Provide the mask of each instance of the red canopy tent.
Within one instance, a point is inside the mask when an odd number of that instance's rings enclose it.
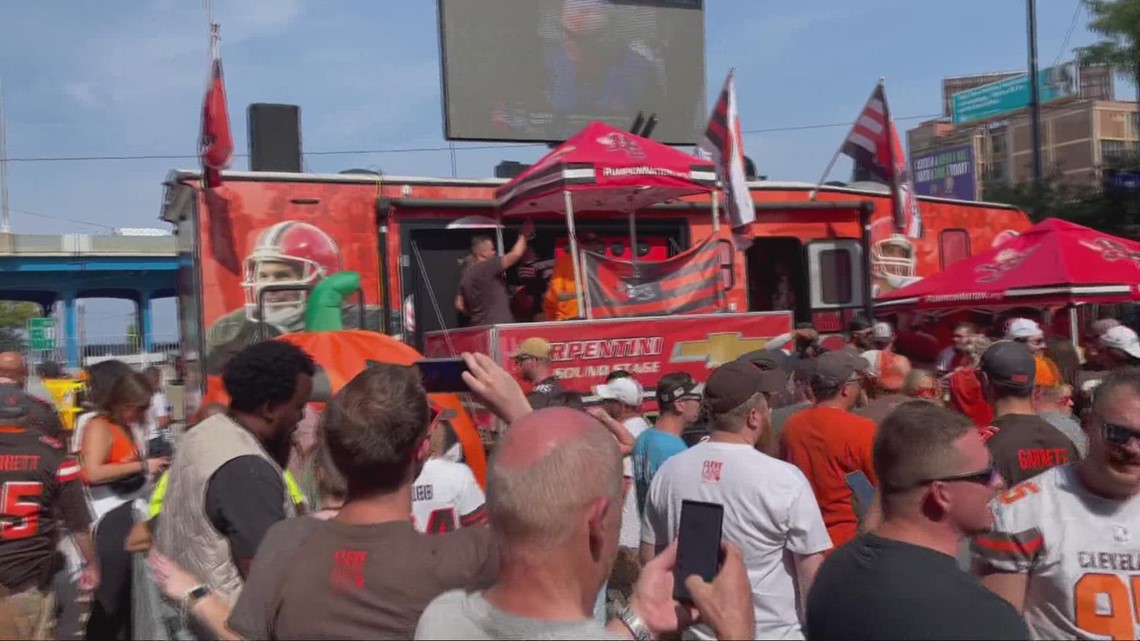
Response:
[[[583,309],[581,273],[574,222],[574,210],[628,212],[632,245],[636,246],[635,212],[647,206],[691,194],[713,192],[716,186],[716,172],[713,164],[662,143],[635,135],[599,121],[595,121],[547,154],[531,167],[495,191],[500,216],[545,212],[562,213],[566,216],[578,295],[579,310]],[[714,199],[713,221],[716,225],[717,215]]]
[[[885,312],[1030,305],[1039,306],[1090,303],[1117,303],[1140,300],[1140,243],[1102,233],[1090,228],[1057,219],[1047,219],[1021,234],[984,253],[959,261],[945,270],[882,296],[875,300],[875,309]]]

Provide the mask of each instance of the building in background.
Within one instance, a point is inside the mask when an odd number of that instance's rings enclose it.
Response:
[[[970,95],[985,94],[983,87],[993,83],[1016,84],[1023,73],[1001,72],[943,79],[944,118],[925,122],[907,132],[908,146],[916,192],[920,194],[970,200],[983,198],[983,187],[988,182],[1018,183],[1032,180],[1032,155],[1028,105],[989,105],[996,115],[954,125],[954,106],[963,104],[962,96],[956,102],[953,95],[973,91]],[[1140,117],[1136,102],[1115,101],[1112,72],[1104,66],[1082,67],[1077,75],[1079,92],[1057,92],[1040,107],[1042,163],[1046,170],[1057,169],[1067,182],[1082,185],[1098,185],[1102,179],[1101,169],[1114,157],[1137,151],[1140,138]],[[1041,74],[1057,73],[1047,68]]]

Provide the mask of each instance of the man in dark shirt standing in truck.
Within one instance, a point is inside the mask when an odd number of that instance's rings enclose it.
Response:
[[[491,325],[513,322],[504,272],[519,262],[527,250],[527,239],[535,230],[529,219],[524,225],[512,249],[503,256],[497,256],[494,242],[488,237],[478,237],[474,240],[472,250],[474,261],[465,271],[459,285],[459,296],[456,302],[460,312],[469,315],[471,326]]]

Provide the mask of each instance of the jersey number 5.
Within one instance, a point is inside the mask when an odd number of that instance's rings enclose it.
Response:
[[[0,522],[0,540],[10,540],[26,538],[36,534],[38,530],[38,520],[40,509],[38,502],[24,500],[30,498],[39,497],[44,489],[41,482],[13,482],[4,483],[0,495],[0,510],[4,519]]]
[[[1140,621],[1140,574],[1130,577],[1131,586],[1125,585],[1125,579],[1116,575],[1103,573],[1090,573],[1082,576],[1074,585],[1075,624],[1083,631],[1098,635],[1108,636],[1115,640],[1135,639],[1137,622]],[[1101,604],[1107,605],[1107,609],[1097,607]],[[1099,595],[1104,595],[1103,599],[1098,600]]]

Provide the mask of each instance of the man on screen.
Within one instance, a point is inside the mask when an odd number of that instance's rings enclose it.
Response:
[[[662,104],[665,94],[664,67],[655,52],[642,41],[623,38],[619,30],[617,8],[611,0],[564,0],[559,21],[561,36],[551,43],[546,53],[546,95],[555,114],[592,118],[610,116],[631,116],[638,108]],[[572,128],[581,123],[563,123]]]

